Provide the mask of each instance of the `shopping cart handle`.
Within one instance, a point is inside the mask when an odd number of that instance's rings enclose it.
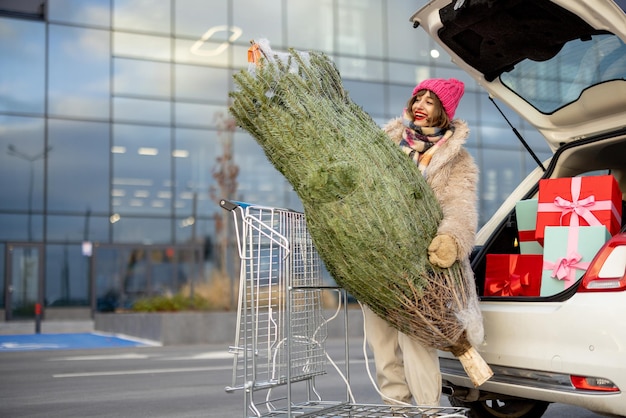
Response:
[[[238,207],[244,208],[244,209],[250,206],[254,206],[252,204],[238,201],[231,201],[223,199],[220,202],[220,206],[225,209],[231,211],[237,208]]]
[[[238,207],[239,206],[235,203],[224,199],[221,199],[220,202],[220,206],[225,209],[229,211],[232,211]]]

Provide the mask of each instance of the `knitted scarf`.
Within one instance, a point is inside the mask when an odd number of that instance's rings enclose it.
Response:
[[[405,127],[402,135],[402,139],[399,144],[401,150],[409,156],[418,166],[420,172],[424,173],[433,156],[443,143],[445,143],[452,135],[454,131],[453,126],[450,126],[450,129],[442,133],[441,128],[431,127],[420,127],[415,125],[412,120],[406,117],[406,112],[402,122]]]

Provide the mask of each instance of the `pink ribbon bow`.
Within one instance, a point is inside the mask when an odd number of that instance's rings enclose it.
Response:
[[[597,217],[591,212],[590,207],[595,207],[596,203],[594,194],[583,199],[579,199],[582,182],[582,177],[573,177],[571,183],[571,188],[572,202],[559,196],[554,199],[554,205],[561,210],[560,224],[563,225],[562,219],[566,214],[571,212],[570,226],[574,227],[579,226],[579,217],[583,217],[589,226],[600,226],[601,224]]]
[[[599,226],[603,224],[600,221],[588,208],[601,209],[601,210],[606,209],[606,205],[605,202],[597,202],[594,194],[583,199],[579,199],[580,195],[580,189],[582,185],[582,177],[573,177],[571,186],[572,200],[570,201],[559,196],[554,198],[554,204],[561,212],[561,219],[559,223],[563,226],[563,217],[569,213],[571,213],[570,225],[575,227],[580,225],[579,218],[583,218],[589,226]]]
[[[545,269],[552,269],[551,277],[560,280],[573,281],[575,277],[575,269],[586,270],[590,264],[589,262],[580,262],[582,256],[574,251],[570,251],[566,257],[558,258],[554,263],[544,260],[543,267]]]
[[[589,266],[591,262],[579,262],[583,258],[576,250],[578,245],[579,227],[570,227],[568,229],[568,235],[566,255],[565,257],[560,257],[553,263],[544,259],[543,265],[543,269],[546,270],[552,269],[551,277],[556,279],[570,282],[569,284],[565,284],[565,288],[569,287],[575,279],[575,269],[586,270]]]

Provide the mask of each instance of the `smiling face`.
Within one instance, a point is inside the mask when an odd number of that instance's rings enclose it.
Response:
[[[428,90],[420,90],[417,94],[410,99],[407,105],[407,110],[415,125],[421,127],[432,127],[447,128],[449,121],[443,109],[443,107],[439,99],[435,94]]]
[[[424,127],[425,126],[430,126],[431,122],[431,116],[435,108],[435,102],[429,91],[425,91],[420,98],[419,92],[411,108],[411,113],[413,117],[415,125]]]

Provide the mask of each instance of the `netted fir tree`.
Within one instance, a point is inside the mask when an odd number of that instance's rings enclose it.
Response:
[[[482,320],[472,277],[464,277],[459,261],[444,270],[429,263],[427,249],[443,216],[437,200],[416,165],[406,157],[367,113],[352,101],[343,86],[340,74],[332,61],[323,53],[290,50],[286,53],[273,53],[266,40],[254,43],[255,65],[234,75],[236,90],[230,93],[233,102],[229,110],[239,125],[254,137],[271,163],[291,184],[303,204],[307,226],[320,257],[336,282],[395,328],[429,346],[452,353],[459,358],[472,382],[478,387],[491,376],[492,372],[471,343],[470,329],[482,335]]]

